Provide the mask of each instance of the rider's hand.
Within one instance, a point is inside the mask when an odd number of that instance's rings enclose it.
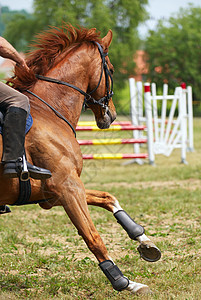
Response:
[[[27,66],[26,61],[22,58],[20,62],[17,63],[17,65],[23,68],[28,72],[30,71],[29,67]]]

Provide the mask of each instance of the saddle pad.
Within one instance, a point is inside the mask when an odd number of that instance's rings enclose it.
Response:
[[[31,128],[33,124],[33,120],[31,115],[30,113],[27,119],[26,126],[25,134],[26,133],[27,134]],[[0,134],[2,134],[2,125],[0,122]]]

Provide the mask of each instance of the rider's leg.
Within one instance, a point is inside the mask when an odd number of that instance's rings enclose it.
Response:
[[[22,157],[24,153],[25,130],[26,124],[26,120],[29,110],[29,99],[24,95],[4,84],[0,82],[0,108],[5,112],[5,116],[3,130],[3,154],[2,161],[4,165],[4,175],[8,177],[18,177],[23,165],[22,161]],[[51,177],[51,172],[48,170],[34,166],[28,163],[27,164],[28,170],[31,177],[35,179],[45,179]]]
[[[0,208],[0,215],[3,214],[10,213],[11,212],[10,208],[6,205],[1,205]]]

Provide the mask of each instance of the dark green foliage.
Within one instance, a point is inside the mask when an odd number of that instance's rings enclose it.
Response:
[[[149,77],[153,81],[157,82],[159,86],[166,80],[171,88],[175,88],[177,86],[183,81],[192,86],[195,100],[200,100],[201,72],[200,73],[201,65],[201,30],[200,26],[201,12],[201,7],[196,7],[189,5],[187,9],[180,9],[179,13],[176,16],[172,17],[168,21],[159,21],[156,31],[150,31],[146,43],[146,50],[148,54],[149,62]]]
[[[23,17],[28,17],[29,15],[25,10],[17,11],[13,11],[9,10],[9,8],[5,6],[6,7],[1,7],[0,20],[0,35],[3,35],[5,31],[5,29],[8,23],[13,19],[15,19],[16,15],[19,14]]]
[[[125,80],[128,78],[129,74],[133,74],[134,65],[133,60],[133,56],[139,45],[139,40],[136,28],[137,28],[138,24],[144,20],[146,16],[145,6],[148,2],[148,0],[77,0],[52,0],[48,1],[44,0],[34,0],[34,13],[30,15],[19,14],[14,16],[9,22],[6,22],[6,29],[4,35],[18,51],[23,51],[27,50],[27,45],[32,41],[35,34],[47,29],[50,26],[56,26],[61,27],[63,22],[71,23],[72,25],[76,27],[80,25],[89,28],[97,28],[101,33],[102,38],[107,33],[110,28],[113,32],[113,40],[110,52],[110,57],[115,69],[114,81],[115,83],[115,97],[117,97],[119,89],[124,86]]]

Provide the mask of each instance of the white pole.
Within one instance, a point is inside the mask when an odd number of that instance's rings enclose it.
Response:
[[[158,112],[156,96],[156,85],[157,84],[153,83],[151,85],[152,96],[153,106],[153,112],[154,130],[155,142],[159,142],[159,136],[158,119]]]
[[[138,117],[139,125],[143,125],[141,123],[143,120],[143,86],[141,81],[137,81],[139,82],[136,82],[137,93],[138,109]]]
[[[139,82],[136,82],[137,97],[138,109],[138,125],[143,125],[145,121],[145,117],[143,115],[143,86],[141,81],[137,81]],[[144,136],[144,131],[140,131],[139,134],[139,138],[143,138]]]
[[[151,98],[150,87],[150,83],[145,83],[144,86],[144,92],[145,110],[146,115],[147,133],[148,152],[149,158],[149,164],[154,165],[155,158],[153,148],[153,132],[152,115],[152,111]]]
[[[163,142],[164,140],[165,128],[167,110],[167,98],[168,90],[168,86],[169,85],[165,84],[163,86],[163,96],[162,103],[161,120],[160,137],[160,142]]]
[[[193,113],[192,96],[192,88],[193,87],[189,86],[187,88],[187,97],[188,113],[188,128],[189,140],[189,144],[188,151],[194,152],[192,151],[194,151],[193,130]]]
[[[187,122],[186,101],[186,85],[187,84],[183,83],[181,85],[182,90],[181,93],[181,97],[179,97],[179,105],[181,116],[181,163],[187,164],[186,159],[186,155],[187,137]]]
[[[135,79],[133,78],[129,78],[130,95],[131,103],[131,112],[132,124],[136,126],[140,125],[139,124],[137,113],[137,101],[136,92]],[[140,148],[138,143],[134,144],[134,153],[140,153]],[[140,138],[139,137],[139,132],[138,130],[134,130],[133,133],[133,137],[136,139]]]
[[[169,114],[168,121],[167,123],[165,135],[163,140],[165,144],[167,144],[169,139],[171,135],[171,129],[174,119],[177,102],[180,107],[179,99],[181,96],[181,88],[179,87],[178,86],[175,90],[172,102],[171,107]],[[179,111],[181,110],[178,107]]]

